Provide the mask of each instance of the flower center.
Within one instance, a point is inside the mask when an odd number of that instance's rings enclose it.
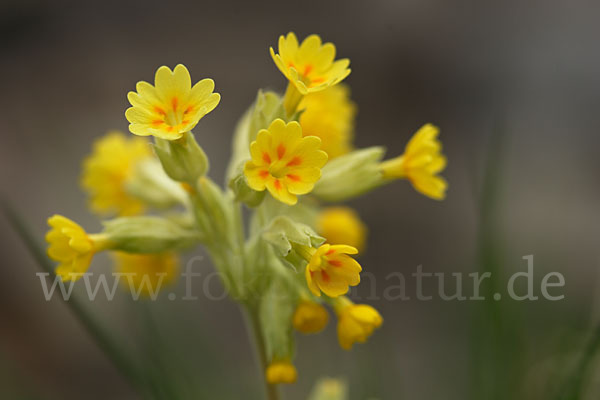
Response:
[[[283,178],[286,174],[286,167],[283,163],[279,162],[274,162],[269,168],[269,173],[274,177],[278,179],[279,179]]]
[[[168,107],[163,108],[158,106],[155,107],[155,112],[161,116],[161,120],[153,121],[153,125],[160,125],[161,122],[171,127],[174,127],[182,124],[185,125],[189,123],[190,121],[188,117],[194,108],[190,105],[186,107],[181,105],[178,97],[173,97],[170,102]]]

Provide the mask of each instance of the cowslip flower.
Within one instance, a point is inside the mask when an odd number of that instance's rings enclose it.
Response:
[[[392,179],[397,179],[404,178],[408,179],[416,190],[429,197],[438,200],[443,200],[448,185],[444,178],[437,175],[445,168],[447,162],[445,156],[441,154],[442,146],[437,137],[439,133],[439,129],[431,124],[426,124],[415,133],[406,146],[404,154],[398,157],[382,162],[380,166],[385,178]]]
[[[348,85],[340,84],[308,95],[303,98],[298,107],[302,112],[299,119],[304,136],[318,136],[322,142],[321,149],[326,152],[331,159],[350,152],[354,148],[352,144],[356,106],[350,99],[350,91]]]
[[[364,343],[377,327],[378,329],[384,320],[376,309],[366,304],[354,304],[348,299],[343,297],[338,299],[335,305],[335,309],[338,317],[337,334],[338,332],[338,340],[341,347],[346,350],[350,350],[354,343]]]
[[[348,254],[358,254],[357,249],[351,246],[345,245],[337,245],[325,244],[316,249],[308,248],[301,252],[308,262],[305,272],[305,276],[308,287],[315,296],[321,296],[321,291],[330,297],[334,298],[347,293],[350,286],[354,286],[359,285],[361,268],[360,264]]]
[[[348,391],[347,384],[343,380],[332,378],[321,378],[317,383],[315,387],[311,393],[310,399],[328,400],[339,399],[348,399]]]
[[[49,245],[47,253],[50,258],[60,263],[55,270],[56,274],[64,281],[75,280],[79,279],[87,270],[95,253],[106,249],[110,247],[109,241],[101,234],[87,234],[83,228],[72,220],[60,215],[54,215],[48,219],[48,223],[51,229],[46,235],[45,239]]]
[[[308,300],[301,300],[297,306],[292,319],[293,326],[298,331],[305,334],[313,334],[322,331],[326,326],[329,319],[329,315],[326,309],[321,304]]]
[[[151,292],[158,291],[164,285],[169,284],[174,281],[177,276],[179,269],[179,263],[178,258],[175,253],[170,252],[151,254],[139,254],[120,252],[114,253],[116,264],[116,269],[118,273],[130,275],[127,279],[121,282],[129,289],[131,289],[130,284],[143,295],[148,296]]]
[[[280,361],[274,361],[269,364],[266,370],[266,379],[269,384],[279,384],[284,383],[288,384],[295,383],[297,379],[297,372],[295,367],[290,361],[286,360],[282,360]]]
[[[293,121],[287,124],[282,119],[277,119],[271,123],[268,129],[264,129],[259,132],[255,141],[250,146],[251,160],[244,165],[244,173],[249,187],[257,191],[268,190],[274,198],[288,205],[293,205],[297,203],[297,196],[308,193],[313,189],[315,182],[321,177],[321,168],[327,161],[327,154],[319,149],[321,142],[319,138],[312,136],[302,138],[302,131],[299,123]]]
[[[338,206],[340,207],[328,207],[322,210],[317,217],[316,227],[318,233],[326,239],[329,244],[347,244],[356,248],[360,253],[364,248],[366,239],[367,229],[365,225],[360,219],[357,213],[351,207]]]
[[[334,61],[336,53],[335,45],[331,43],[322,44],[321,38],[315,34],[309,36],[299,45],[296,35],[291,31],[287,36],[279,36],[277,55],[271,46],[270,53],[277,67],[298,90],[303,95],[322,90],[334,85],[341,81],[349,75],[351,71],[348,67],[350,60],[344,59]]]
[[[190,75],[186,67],[180,64],[175,67],[173,71],[164,65],[155,72],[155,86],[143,81],[138,82],[136,86],[136,92],[129,92],[127,97],[132,106],[125,111],[126,118],[130,122],[129,129],[133,134],[144,136],[152,135],[163,139],[174,140],[181,138],[185,132],[192,130],[201,118],[213,110],[219,103],[221,96],[217,93],[213,93],[215,82],[211,79],[204,79],[198,82],[192,88]]]
[[[89,197],[91,210],[100,214],[107,214],[116,213],[121,216],[141,214],[144,210],[144,202],[128,194],[125,187],[127,182],[131,178],[137,163],[152,156],[150,146],[146,140],[136,137],[126,137],[122,132],[112,131],[94,143],[93,152],[84,160],[81,184]]]

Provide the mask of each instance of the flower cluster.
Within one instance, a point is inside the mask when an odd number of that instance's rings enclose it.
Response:
[[[106,250],[113,251],[116,270],[133,275],[133,281],[151,288],[167,282],[176,283],[178,251],[199,244],[205,246],[233,299],[242,305],[254,326],[266,361],[264,374],[267,384],[293,383],[298,375],[293,363],[295,337],[292,328],[307,335],[323,331],[329,320],[328,306],[336,314],[339,345],[345,350],[365,341],[384,322],[379,312],[369,305],[353,303],[347,296],[350,287],[359,285],[362,268],[356,256],[366,248],[367,229],[355,210],[345,206],[322,207],[323,202],[343,202],[399,179],[407,179],[418,191],[434,199],[443,199],[448,184],[438,175],[446,165],[435,126],[427,124],[414,135],[401,156],[383,161],[384,148],[355,149],[353,142],[355,109],[348,86],[339,83],[349,75],[349,59],[336,60],[336,47],[313,34],[299,43],[293,32],[280,37],[277,54],[271,47],[271,57],[288,82],[285,94],[262,90],[238,123],[233,136],[233,152],[227,171],[227,187],[221,188],[208,177],[209,160],[191,130],[218,105],[220,97],[211,78],[193,84],[186,66],[160,67],[156,72],[154,85],[140,81],[127,97],[132,106],[125,112],[132,138],[114,131],[99,139],[83,164],[82,186],[88,194],[92,211],[117,218],[105,221],[103,231],[91,235],[75,222],[58,215],[49,218],[48,255],[59,263],[56,272],[63,280],[76,279],[86,272],[95,253]],[[241,207],[250,209],[249,227],[245,228]],[[154,144],[139,136],[154,136]],[[142,215],[152,209],[153,215]]]

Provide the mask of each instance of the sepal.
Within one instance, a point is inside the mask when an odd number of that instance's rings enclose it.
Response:
[[[117,218],[103,223],[105,228],[102,233],[113,245],[112,249],[133,253],[156,253],[185,248],[191,246],[200,240],[198,233],[194,230],[188,229],[179,225],[173,220],[152,216],[138,216],[136,217],[127,217]]]
[[[165,172],[159,161],[153,158],[149,158],[138,163],[135,167],[133,178],[126,182],[125,189],[128,193],[135,197],[156,208],[167,208],[179,203],[184,205],[187,201],[187,196],[180,184],[172,180]]]
[[[277,255],[283,258],[297,268],[305,264],[307,258],[297,252],[297,248],[310,248],[317,247],[324,243],[325,239],[316,234],[309,226],[294,221],[290,218],[285,216],[278,216],[272,220],[268,227],[263,231],[262,235],[263,239],[272,245]]]
[[[249,187],[243,174],[240,169],[240,172],[233,177],[229,182],[229,187],[233,192],[235,196],[235,201],[241,202],[245,203],[248,207],[256,207],[261,204],[266,195],[266,191],[256,191]]]
[[[175,181],[184,182],[192,184],[200,177],[206,174],[209,168],[209,161],[204,151],[196,141],[194,135],[190,132],[185,132],[181,139],[173,141],[157,138],[155,141],[155,152],[159,159],[167,175]]]
[[[312,193],[316,196],[323,200],[333,202],[342,201],[356,197],[361,195],[380,186],[386,182],[380,169],[379,164],[384,155],[385,150],[381,147],[371,147],[365,149],[357,150],[329,161],[322,169],[322,174],[321,178],[317,183]]]

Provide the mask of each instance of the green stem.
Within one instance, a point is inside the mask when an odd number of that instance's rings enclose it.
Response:
[[[261,370],[261,375],[265,385],[266,399],[269,400],[280,400],[281,398],[279,391],[276,385],[273,385],[267,382],[266,377],[266,370],[268,366],[268,362],[265,343],[262,331],[260,327],[260,323],[257,312],[254,306],[248,305],[245,309],[244,315],[248,333],[251,337],[251,341],[254,345],[255,353],[259,362],[259,366]]]
[[[500,119],[490,138],[481,192],[478,230],[479,234],[477,259],[481,274],[489,273],[491,277],[482,284],[482,293],[486,299],[480,303],[474,303],[472,313],[471,368],[472,378],[471,399],[504,399],[512,396],[515,389],[514,384],[519,368],[515,355],[519,354],[518,321],[507,310],[503,303],[493,300],[493,295],[500,290],[499,283],[502,259],[504,252],[503,238],[498,234],[498,219],[501,211],[499,201],[501,197],[502,183],[503,158],[507,140],[507,135]]]
[[[576,400],[582,398],[581,392],[582,392],[584,378],[587,376],[591,365],[594,358],[600,348],[600,323],[596,328],[581,357],[581,358],[573,370],[562,389],[557,397],[557,400]]]
[[[126,356],[125,349],[120,347],[117,343],[107,332],[102,329],[101,325],[85,308],[76,297],[72,296],[69,300],[65,302],[73,313],[97,344],[123,375],[139,393],[147,393],[144,376],[140,373],[138,368],[130,358]],[[3,198],[1,201],[3,211],[9,222],[21,238],[32,255],[42,269],[46,272],[50,274],[50,279],[57,279],[54,271],[54,267],[39,244],[23,219]]]

